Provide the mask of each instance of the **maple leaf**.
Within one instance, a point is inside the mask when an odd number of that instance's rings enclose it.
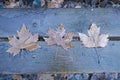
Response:
[[[98,58],[98,63],[100,63],[100,55],[98,54],[97,47],[105,47],[107,44],[109,39],[107,38],[110,37],[106,34],[100,34],[100,27],[97,27],[96,24],[93,23],[90,27],[90,29],[88,31],[88,36],[82,33],[79,33],[80,39],[85,47],[89,47],[87,48],[93,47],[95,50],[96,54]]]
[[[22,76],[19,74],[12,74],[12,78],[15,80],[22,80]]]
[[[90,27],[90,29],[88,31],[88,36],[82,33],[78,33],[80,37],[80,39],[85,47],[105,47],[106,46],[109,39],[107,38],[110,37],[106,34],[100,34],[100,27],[97,27],[96,24],[93,23]]]
[[[5,2],[8,4],[6,4],[6,8],[16,8],[20,6],[19,0],[17,3],[15,0],[9,0],[9,2]]]
[[[61,46],[66,50],[67,50],[67,49],[72,47],[72,44],[70,43],[72,40],[73,35],[74,37],[74,32],[69,33],[65,33],[65,30],[63,25],[62,24],[60,25],[59,26],[56,30],[49,28],[49,30],[47,34],[49,37],[50,38],[44,38],[45,40],[48,44],[49,45],[56,45],[54,44]]]
[[[11,53],[11,55],[12,53],[14,57],[16,55],[19,54],[19,52],[23,49],[29,50],[30,51],[34,50],[38,48],[40,48],[40,46],[36,43],[38,40],[38,34],[32,35],[29,30],[28,30],[24,24],[23,23],[22,29],[19,31],[17,31],[18,35],[18,38],[15,36],[11,38],[9,38],[9,43],[12,47],[7,50],[7,52]]]
[[[53,78],[52,74],[39,74],[38,76],[38,80],[54,80],[54,76]]]
[[[50,0],[52,1],[48,2],[48,8],[60,8],[61,7],[63,2],[65,1],[63,0]]]
[[[45,0],[42,0],[41,2],[41,6],[44,6],[45,4]]]

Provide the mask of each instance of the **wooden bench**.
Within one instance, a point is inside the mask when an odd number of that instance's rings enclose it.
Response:
[[[72,72],[73,73],[77,72],[78,73],[91,73],[98,72],[96,73],[103,72],[120,72],[120,43],[119,39],[120,35],[120,9],[39,9],[35,10],[27,9],[28,10],[22,9],[0,9],[0,73],[14,73],[12,74],[31,73],[59,73],[63,72],[68,73]],[[98,64],[97,59],[98,61],[97,56],[94,49],[92,48],[87,48],[83,47],[81,42],[79,41],[72,41],[73,47],[66,51],[60,47],[58,46],[49,46],[43,41],[39,41],[38,43],[43,47],[34,51],[22,51],[21,54],[14,56],[6,52],[6,51],[10,46],[8,42],[6,37],[10,36],[17,35],[17,34],[16,30],[20,30],[21,27],[23,23],[26,24],[27,28],[34,34],[35,33],[39,33],[41,37],[42,36],[46,36],[46,34],[48,31],[48,27],[50,27],[56,29],[60,23],[64,24],[65,28],[68,32],[81,32],[86,34],[90,24],[92,23],[96,23],[101,29],[101,33],[105,33],[109,35],[111,36],[109,37],[117,37],[113,39],[111,38],[106,47],[102,48],[97,48],[98,52],[98,53],[101,57],[100,64]],[[56,53],[56,49],[58,54],[56,61],[54,57]],[[77,33],[74,37],[78,37]]]

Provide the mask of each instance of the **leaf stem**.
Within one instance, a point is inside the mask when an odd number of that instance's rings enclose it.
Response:
[[[94,49],[98,58],[98,64],[100,64],[100,55],[99,55],[96,47],[94,47]]]
[[[58,54],[58,47],[56,47],[55,58],[56,61]]]

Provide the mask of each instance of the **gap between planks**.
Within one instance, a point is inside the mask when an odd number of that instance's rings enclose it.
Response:
[[[107,38],[110,40],[108,41],[120,41],[120,36],[111,36]],[[8,37],[0,37],[0,42],[8,42]],[[44,37],[47,38],[49,37],[47,36],[39,36],[38,42],[39,41],[45,41],[44,38]],[[74,36],[72,41],[80,41],[80,38],[76,36],[75,38]]]

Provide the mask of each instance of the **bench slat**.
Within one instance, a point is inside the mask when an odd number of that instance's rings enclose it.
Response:
[[[58,26],[58,24],[64,24],[65,28],[68,32],[71,31],[76,32],[80,32],[87,33],[87,29],[88,29],[90,24],[92,23],[96,23],[100,28],[101,26],[101,31],[102,33],[106,33],[110,35],[111,36],[119,36],[120,34],[120,28],[119,30],[120,24],[120,10],[118,9],[92,9],[94,10],[88,9],[55,9],[51,9],[43,10],[45,9],[31,10],[13,9],[0,9],[0,37],[9,36],[17,35],[16,30],[20,30],[21,27],[23,23],[27,25],[27,26],[30,30],[30,31],[34,33],[38,33],[43,36],[46,35],[48,28],[48,27],[57,28]]]
[[[98,64],[98,58],[94,49],[95,48],[84,48],[81,44],[80,42],[73,42],[71,43],[75,46],[67,51],[66,51],[60,47],[52,46],[46,46],[48,45],[44,42],[39,42],[39,43],[42,47],[41,49],[37,49],[37,50],[31,52],[27,51],[22,51],[21,54],[18,55],[14,57],[10,54],[5,51],[10,47],[6,42],[2,43],[0,43],[0,73],[30,73],[45,72],[43,73],[52,72],[50,73],[59,72],[76,72],[80,73],[85,72],[85,73],[102,72],[120,72],[120,59],[119,61],[120,53],[119,55],[120,49],[119,50],[120,44],[120,42],[118,42],[114,41],[113,43],[111,40],[105,48],[99,48],[97,49],[98,53],[101,57],[100,62],[100,64]],[[57,56],[55,59],[55,55],[57,51]]]

